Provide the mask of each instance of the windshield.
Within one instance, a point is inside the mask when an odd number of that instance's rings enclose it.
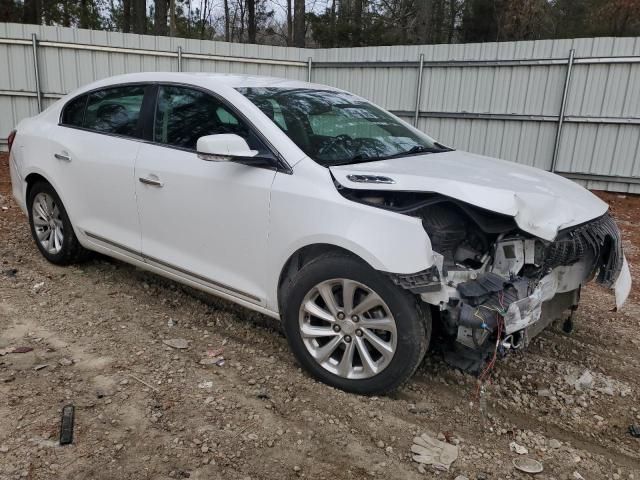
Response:
[[[325,167],[378,160],[409,155],[437,152],[449,150],[422,133],[407,126],[385,111],[353,95],[343,92],[301,88],[297,89],[266,87],[264,88],[238,88],[237,90],[255,104],[264,113],[302,150],[310,157]]]

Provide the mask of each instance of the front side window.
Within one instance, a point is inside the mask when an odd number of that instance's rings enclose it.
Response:
[[[104,133],[135,137],[140,137],[140,127],[139,122],[145,87],[141,85],[132,85],[105,89],[90,93],[88,100],[83,124],[84,128]]]
[[[238,88],[237,90],[255,104],[285,132],[294,143],[310,157],[325,166],[371,161],[422,153],[429,153],[449,150],[422,133],[410,128],[385,111],[356,96],[344,92],[301,88],[258,87],[260,88]]]
[[[256,147],[257,140],[243,120],[236,115],[231,109],[224,105],[222,101],[207,93],[193,88],[178,86],[161,86],[158,93],[154,124],[153,138],[155,142],[175,147],[191,150],[195,150],[199,137],[217,134],[237,134],[244,138],[251,148],[260,150],[265,148]]]

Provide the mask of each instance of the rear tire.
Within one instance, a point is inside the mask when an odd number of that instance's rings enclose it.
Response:
[[[431,333],[431,317],[428,309],[422,309],[415,296],[395,285],[383,274],[356,257],[341,253],[327,253],[307,263],[286,282],[282,293],[284,329],[291,349],[303,367],[318,379],[334,387],[357,394],[385,394],[403,385],[413,374],[421,362],[427,349]]]
[[[37,247],[45,258],[50,262],[57,265],[67,265],[85,260],[89,256],[89,251],[83,248],[78,241],[65,208],[54,188],[48,183],[39,180],[30,189],[27,205],[31,232]]]

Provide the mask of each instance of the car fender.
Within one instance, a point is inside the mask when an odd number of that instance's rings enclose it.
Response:
[[[301,248],[317,244],[332,245],[346,250],[359,257],[375,269],[386,272],[410,274],[425,270],[434,264],[431,242],[419,218],[401,214],[351,201],[341,195],[337,190],[329,171],[309,159],[305,159],[296,166],[293,175],[277,174],[271,196],[269,248],[271,255],[269,295],[267,300],[269,308],[277,310],[278,281],[281,273],[290,258]]]

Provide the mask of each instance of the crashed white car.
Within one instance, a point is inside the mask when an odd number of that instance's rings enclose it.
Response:
[[[55,264],[68,264],[83,257],[87,250],[98,251],[282,320],[290,346],[301,364],[318,379],[344,390],[367,394],[388,392],[405,382],[419,365],[431,340],[453,364],[474,370],[494,351],[521,348],[554,319],[566,318],[578,305],[581,286],[592,279],[614,289],[620,307],[630,291],[630,274],[622,250],[619,230],[601,200],[571,181],[544,171],[448,148],[389,113],[352,94],[325,86],[270,78],[206,74],[146,73],[121,76],[99,81],[66,96],[38,116],[22,121],[10,138],[10,167],[14,196],[29,218],[33,238],[44,257]]]

